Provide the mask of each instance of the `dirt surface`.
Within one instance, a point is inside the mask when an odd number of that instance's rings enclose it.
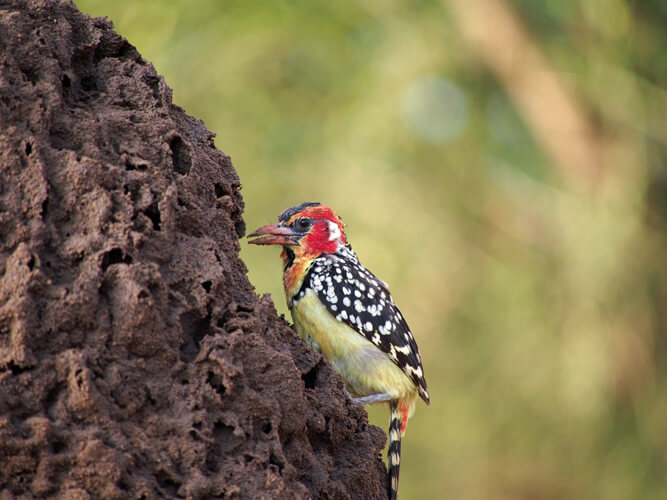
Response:
[[[346,403],[340,382],[319,356],[306,347],[275,311],[270,297],[258,298],[248,280],[237,242],[245,231],[239,179],[228,156],[215,148],[211,132],[173,103],[166,83],[126,40],[113,32],[110,21],[85,17],[69,2],[0,2],[0,497],[120,498],[385,498],[385,469],[378,456],[386,438],[380,429],[369,426],[364,409]]]

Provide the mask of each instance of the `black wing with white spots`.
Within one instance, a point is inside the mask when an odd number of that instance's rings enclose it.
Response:
[[[344,322],[364,336],[389,356],[392,361],[404,371],[418,387],[421,397],[428,403],[429,398],[418,348],[409,328],[400,311],[393,301],[386,284],[361,265],[351,248],[343,247],[337,253],[322,255],[313,261],[300,291],[294,299],[298,300],[307,287],[312,289],[333,316],[338,320]]]

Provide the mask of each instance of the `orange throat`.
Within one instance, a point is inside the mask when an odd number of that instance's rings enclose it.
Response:
[[[285,268],[283,275],[283,283],[288,302],[298,291],[304,279],[308,267],[316,257],[315,255],[307,255],[303,254],[292,259],[291,264],[285,249],[283,249],[281,255]]]

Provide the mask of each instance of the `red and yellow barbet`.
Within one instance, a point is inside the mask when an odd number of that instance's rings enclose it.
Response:
[[[250,242],[257,245],[282,245],[283,280],[287,301],[297,331],[307,343],[320,352],[340,375],[352,400],[362,404],[388,402],[390,406],[389,444],[388,455],[390,482],[389,496],[393,500],[397,498],[400,461],[400,445],[409,419],[414,412],[417,396],[430,403],[418,348],[406,322],[391,296],[386,283],[376,277],[361,264],[346,238],[342,221],[330,208],[322,204],[309,202],[285,210],[278,218],[278,223],[262,227],[248,236],[258,238]]]

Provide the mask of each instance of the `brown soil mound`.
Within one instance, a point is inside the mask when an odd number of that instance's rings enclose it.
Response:
[[[214,147],[212,133],[174,104],[167,84],[127,41],[113,32],[110,21],[85,17],[71,4],[47,0],[0,2],[0,498],[54,496],[64,498],[385,498],[385,468],[377,457],[384,443],[383,431],[368,425],[364,409],[346,403],[340,383],[326,363],[304,345],[277,314],[269,297],[257,299],[238,254],[238,238],[245,234],[239,180],[229,158]]]

